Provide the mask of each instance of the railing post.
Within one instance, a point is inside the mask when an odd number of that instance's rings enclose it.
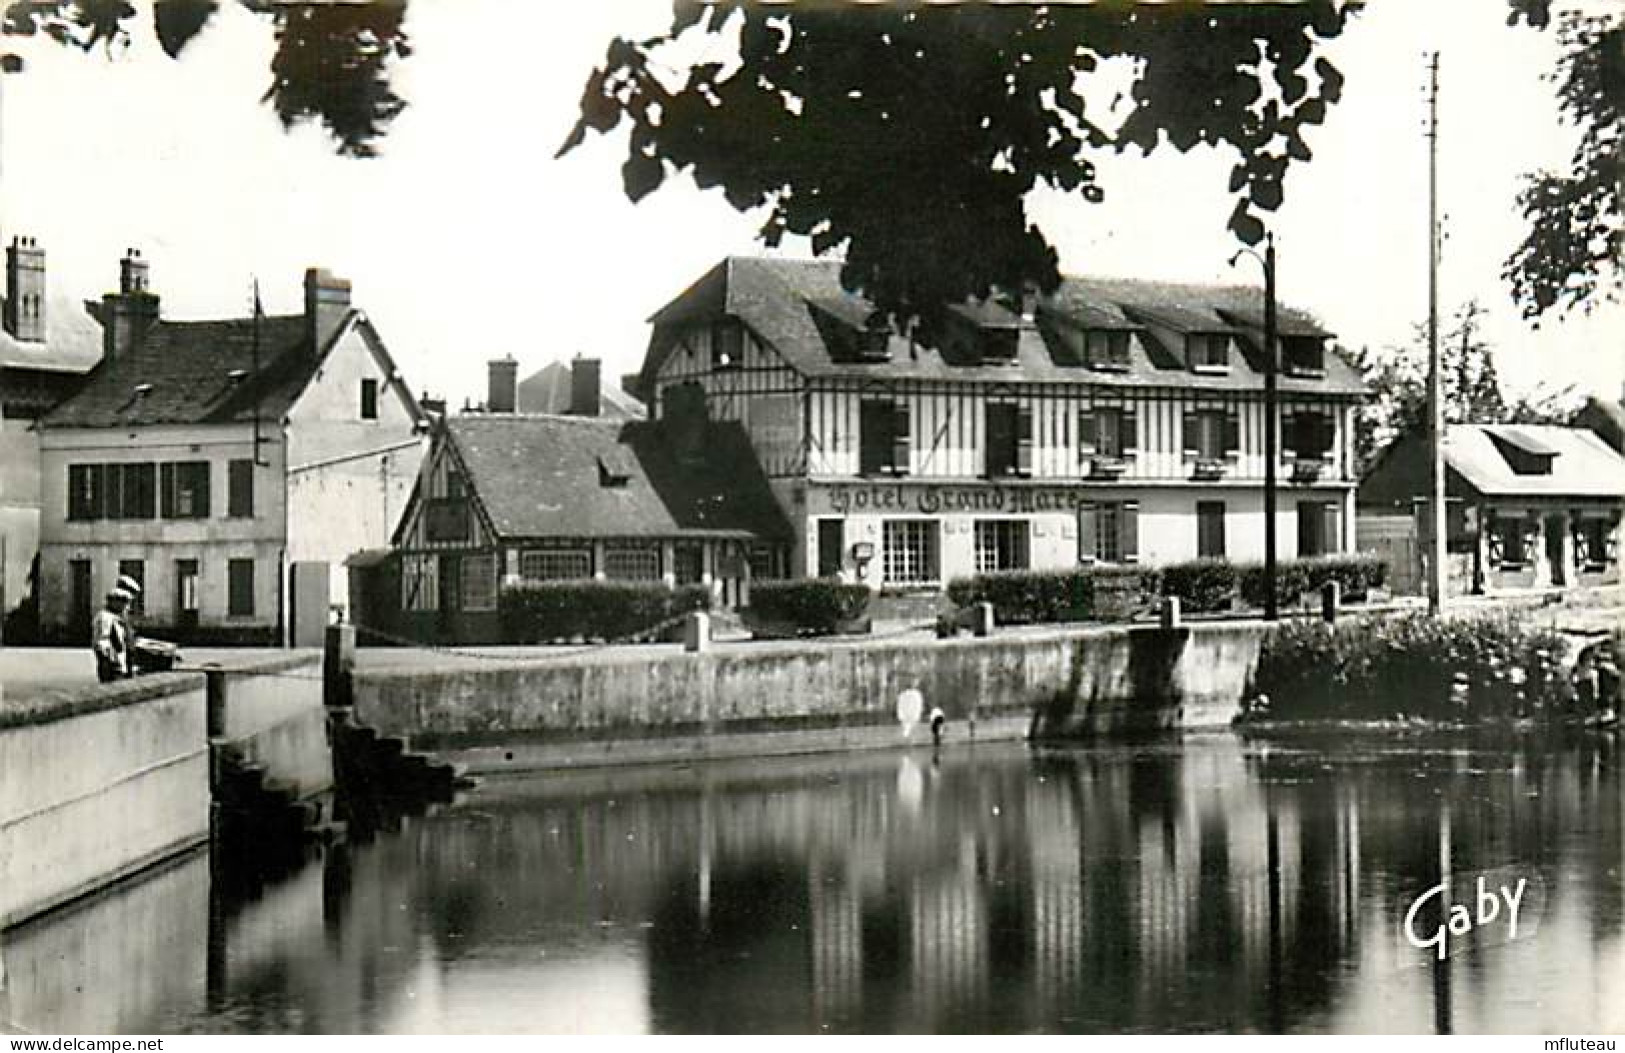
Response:
[[[1322,618],[1327,624],[1335,623],[1341,603],[1341,583],[1336,580],[1329,580],[1323,584],[1321,592],[1322,610]]]
[[[353,672],[355,661],[356,636],[354,624],[340,623],[326,626],[324,645],[323,673],[324,705],[330,708],[349,708],[353,703]]]
[[[1164,629],[1176,629],[1181,627],[1182,621],[1181,598],[1174,596],[1163,597],[1159,614],[1160,626]]]
[[[995,626],[995,609],[992,603],[983,601],[975,604],[973,619],[973,634],[978,637],[987,637],[991,635]]]
[[[695,611],[688,615],[684,623],[684,651],[692,653],[701,653],[709,650],[711,639],[710,615],[702,611]]]

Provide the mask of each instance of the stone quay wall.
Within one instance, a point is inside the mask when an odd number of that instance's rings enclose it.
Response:
[[[939,706],[948,720],[946,742],[999,738],[1058,738],[1228,725],[1237,712],[1256,663],[1265,625],[1256,621],[1181,626],[1001,630],[992,637],[933,640],[906,638],[722,645],[700,653],[648,648],[524,660],[465,660],[441,667],[369,668],[354,677],[356,719],[417,748],[449,756],[477,772],[543,769],[930,743],[924,721],[902,722],[900,696],[911,689],[921,695],[920,716]]]

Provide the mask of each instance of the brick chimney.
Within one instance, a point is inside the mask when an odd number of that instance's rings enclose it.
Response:
[[[501,359],[488,361],[488,395],[486,408],[489,413],[514,413],[516,409],[518,362],[509,354]]]
[[[46,339],[45,312],[45,283],[46,271],[45,252],[32,237],[14,237],[7,250],[4,316],[4,327],[15,339],[25,342],[42,342]]]
[[[130,248],[120,262],[120,283],[118,292],[104,294],[102,307],[103,345],[103,361],[111,361],[136,349],[143,343],[150,327],[159,320],[159,297],[148,289],[148,264],[138,249]]]
[[[304,277],[304,301],[307,337],[314,354],[321,353],[345,319],[351,304],[351,283],[322,268],[308,268]]]
[[[571,382],[569,411],[570,415],[597,417],[601,412],[601,367],[599,359],[577,357],[571,363]]]

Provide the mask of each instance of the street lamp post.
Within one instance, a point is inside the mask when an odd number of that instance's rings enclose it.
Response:
[[[1277,422],[1278,416],[1277,371],[1278,367],[1276,293],[1276,251],[1272,232],[1266,232],[1264,256],[1250,249],[1242,249],[1230,258],[1232,267],[1244,253],[1260,261],[1264,272],[1264,447],[1265,472],[1264,493],[1265,542],[1264,565],[1264,619],[1272,621],[1278,618],[1277,588]]]

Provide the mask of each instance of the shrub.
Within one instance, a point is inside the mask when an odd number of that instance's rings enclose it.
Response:
[[[998,624],[1032,624],[1083,620],[1089,617],[1094,607],[1094,578],[1088,570],[1080,569],[1068,571],[999,571],[953,580],[948,587],[948,596],[957,608],[983,602],[992,603]]]
[[[1504,720],[1525,717],[1558,717],[1567,713],[1572,694],[1560,666],[1562,639],[1549,630],[1531,629],[1509,616],[1446,620],[1415,614],[1401,617],[1339,622],[1335,626],[1316,621],[1286,622],[1273,627],[1264,641],[1254,679],[1255,690],[1269,696],[1268,716],[1278,719],[1338,718],[1379,719],[1418,717],[1456,722]]]
[[[546,643],[577,638],[610,641],[646,637],[680,614],[710,608],[710,592],[703,586],[670,587],[662,583],[583,581],[528,582],[504,586],[498,604],[505,639],[511,643]]]
[[[751,588],[749,610],[751,616],[764,622],[784,624],[800,635],[824,635],[837,632],[842,625],[862,617],[870,604],[871,592],[867,586],[843,583],[835,579],[823,578],[754,584]]]
[[[1196,613],[1222,611],[1230,608],[1236,587],[1237,567],[1223,558],[1202,558],[1161,567],[1161,595],[1180,598],[1184,610]]]
[[[1328,580],[1339,580],[1344,601],[1366,600],[1370,589],[1386,583],[1387,563],[1375,555],[1357,554],[1279,560],[1277,564],[1276,598],[1278,607],[1296,606],[1305,593],[1317,593]],[[1263,564],[1250,563],[1236,567],[1238,591],[1243,603],[1252,607],[1263,607],[1266,594]]]

